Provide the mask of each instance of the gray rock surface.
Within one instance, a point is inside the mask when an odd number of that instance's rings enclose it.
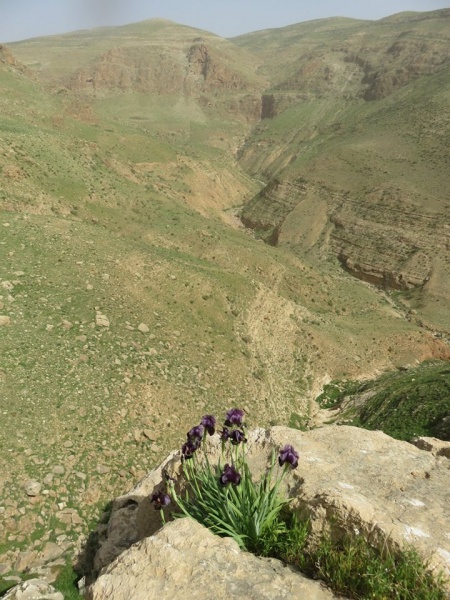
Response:
[[[285,443],[292,444],[300,453],[299,467],[284,480],[285,492],[292,498],[291,509],[301,516],[310,518],[313,533],[317,535],[332,524],[334,534],[345,532],[355,535],[363,535],[376,545],[383,544],[387,535],[393,548],[402,547],[410,543],[426,558],[431,560],[431,566],[450,574],[450,463],[446,456],[436,456],[409,443],[396,440],[382,433],[346,426],[329,426],[306,432],[277,426],[267,431],[259,429],[248,433],[248,461],[255,477],[267,467],[272,450],[278,451]],[[176,479],[179,475],[180,461],[178,453],[172,453],[158,468],[147,475],[130,493],[115,500],[108,526],[100,532],[101,544],[94,561],[95,571],[99,571],[133,543],[153,534],[161,527],[161,520],[148,499],[154,490],[163,487],[163,469]],[[209,439],[208,450],[210,461],[219,460],[221,444],[217,435]]]
[[[319,583],[309,580],[276,560],[256,558],[252,553],[243,553],[231,538],[221,538],[191,519],[180,519],[169,523],[154,536],[146,538],[122,554],[108,566],[96,582],[89,588],[85,597],[89,600],[182,600],[188,598],[223,600],[231,598],[241,598],[247,600],[329,600],[337,597]]]

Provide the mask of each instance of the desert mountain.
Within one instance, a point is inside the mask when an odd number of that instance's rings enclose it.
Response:
[[[218,413],[233,405],[245,407],[251,424],[305,427],[317,423],[315,399],[330,380],[358,380],[432,359],[448,359],[450,278],[449,131],[449,10],[401,15],[375,22],[327,19],[225,40],[207,32],[160,20],[23,41],[0,50],[0,396],[3,400],[0,436],[0,493],[6,519],[0,527],[8,542],[1,550],[4,563],[14,564],[30,540],[58,531],[69,549],[103,504],[179,444],[180,434],[204,412]]]

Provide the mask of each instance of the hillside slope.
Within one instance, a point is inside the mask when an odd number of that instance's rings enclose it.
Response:
[[[265,58],[269,47],[271,58],[262,70],[273,82],[272,92],[266,97],[267,116],[252,132],[240,152],[240,162],[249,173],[266,180],[267,186],[244,207],[241,219],[271,243],[290,247],[296,251],[336,256],[346,270],[359,278],[387,289],[401,291],[407,306],[418,311],[428,326],[449,332],[450,262],[450,205],[448,201],[450,142],[450,11],[446,9],[412,16],[406,15],[365,24],[344,20],[327,20],[244,36],[234,41]]]

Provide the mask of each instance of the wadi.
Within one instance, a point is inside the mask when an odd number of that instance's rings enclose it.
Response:
[[[187,431],[205,414],[221,414],[235,406],[245,411],[247,428],[292,428],[313,439],[326,429],[352,440],[351,426],[385,432],[381,435],[358,430],[354,436],[392,436],[391,454],[404,452],[409,474],[412,453],[425,454],[440,474],[448,470],[450,426],[450,9],[421,13],[402,13],[373,22],[334,17],[224,39],[208,32],[159,19],[33,39],[0,46],[0,579],[0,592],[53,562],[54,576],[86,546],[102,519],[106,524],[113,499],[124,495],[181,445]],[[424,450],[408,443],[419,437],[438,440]],[[441,539],[439,568],[445,568],[450,552]]]

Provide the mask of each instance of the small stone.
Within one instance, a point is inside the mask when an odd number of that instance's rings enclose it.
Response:
[[[96,469],[97,473],[102,474],[106,474],[110,472],[111,468],[106,466],[102,464],[98,464]]]
[[[29,497],[34,497],[38,495],[39,495],[42,486],[41,485],[38,481],[34,480],[29,480],[24,484],[24,488],[26,493]]]
[[[64,466],[60,465],[57,465],[53,467],[52,472],[57,475],[62,475],[65,473],[65,469]]]
[[[72,328],[74,324],[67,320],[63,320],[62,323],[62,325],[63,329],[68,330]]]
[[[144,436],[151,441],[155,442],[157,438],[157,436],[152,432],[148,429],[144,429],[143,432]]]
[[[8,326],[11,324],[11,320],[10,317],[2,315],[0,315],[0,326]]]
[[[44,477],[43,481],[44,485],[51,485],[53,481],[53,477],[54,477],[53,473],[49,473]]]
[[[25,551],[19,553],[17,557],[16,561],[14,565],[14,570],[18,572],[22,572],[26,571],[28,567],[29,567],[36,557],[36,553],[32,551]]]
[[[41,554],[41,558],[46,562],[49,562],[57,559],[57,558],[61,557],[64,551],[59,545],[53,542],[47,542]]]
[[[140,323],[137,328],[140,332],[144,333],[148,333],[150,330],[148,326],[144,323]]]
[[[110,326],[110,322],[108,318],[104,315],[100,313],[97,313],[96,316],[96,325],[102,327],[108,327]]]

